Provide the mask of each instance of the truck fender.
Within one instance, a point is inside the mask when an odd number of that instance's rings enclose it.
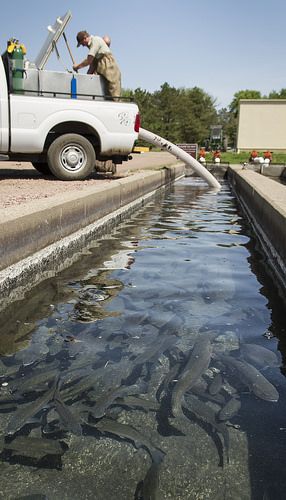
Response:
[[[103,138],[107,131],[102,122],[92,114],[78,110],[74,110],[72,111],[62,111],[51,114],[48,118],[43,121],[39,127],[38,131],[39,137],[41,144],[41,150],[43,150],[47,137],[51,130],[55,127],[61,124],[69,122],[73,122],[82,123],[85,125],[89,125],[99,137],[101,143]]]

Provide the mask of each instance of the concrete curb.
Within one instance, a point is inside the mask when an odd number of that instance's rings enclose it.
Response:
[[[69,198],[63,203],[58,197],[48,200],[39,200],[38,209],[25,213],[24,208],[18,207],[23,212],[20,216],[17,209],[11,219],[0,223],[0,247],[2,256],[0,278],[1,308],[5,307],[8,301],[20,298],[30,287],[30,281],[33,285],[53,275],[60,270],[67,267],[78,258],[79,252],[93,240],[108,231],[130,213],[143,205],[162,188],[169,185],[177,179],[183,177],[185,166],[182,164],[174,166],[166,167],[156,171],[144,171],[100,187],[96,186],[79,193],[76,197],[74,192],[69,194]]]
[[[266,176],[274,177],[278,177],[285,178],[286,176],[286,169],[284,165],[271,165],[271,164],[267,166],[263,165],[261,167],[260,173]]]
[[[285,292],[286,282],[286,187],[256,172],[234,165],[229,167],[228,172],[228,178],[234,192],[242,206],[248,218],[251,222],[269,260],[268,260]]]

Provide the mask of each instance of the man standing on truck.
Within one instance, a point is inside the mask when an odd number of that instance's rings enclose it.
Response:
[[[110,39],[109,35],[104,35],[102,38],[108,47],[110,47],[111,43],[111,37]],[[90,71],[88,72],[95,74],[97,74],[96,67],[96,60],[94,58],[93,62],[93,65]]]
[[[88,47],[89,51],[86,59],[84,59],[81,63],[72,65],[75,72],[84,67],[89,66],[88,73],[91,74],[96,73],[104,77],[106,81],[107,94],[113,98],[120,97],[121,91],[121,74],[118,66],[112,54],[110,49],[102,37],[90,35],[87,31],[80,31],[77,35],[77,44],[78,48],[80,45]]]

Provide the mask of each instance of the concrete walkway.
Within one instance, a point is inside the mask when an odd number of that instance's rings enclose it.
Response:
[[[284,295],[286,288],[286,186],[248,168],[245,169],[238,165],[234,165],[228,168],[228,178],[233,190],[252,224],[268,258],[268,262],[272,267],[280,283]]]

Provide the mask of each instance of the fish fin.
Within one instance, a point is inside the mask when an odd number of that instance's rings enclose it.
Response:
[[[134,496],[134,500],[142,500],[143,498],[143,480],[141,480],[137,485]]]

